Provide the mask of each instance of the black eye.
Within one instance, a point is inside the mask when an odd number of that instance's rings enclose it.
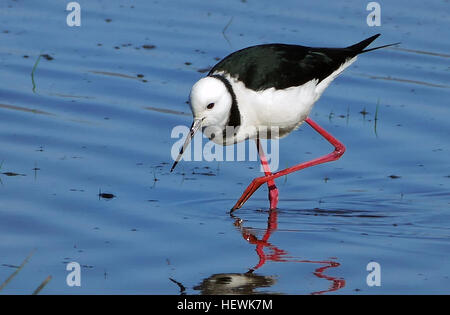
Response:
[[[214,107],[215,103],[211,103],[207,105],[207,109],[212,109]]]

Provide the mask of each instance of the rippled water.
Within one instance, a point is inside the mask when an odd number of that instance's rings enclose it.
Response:
[[[449,141],[449,1],[382,2],[382,26],[369,28],[366,23],[366,3],[358,1],[333,2],[265,1],[79,1],[82,10],[81,27],[67,27],[65,2],[8,0],[0,2],[0,283],[10,276],[30,253],[34,254],[1,293],[31,293],[49,275],[53,276],[41,293],[147,293],[151,294],[248,293],[320,294],[325,293],[447,293],[450,288],[450,238]],[[311,117],[343,142],[348,150],[339,161],[311,168],[276,180],[280,191],[279,210],[268,212],[267,189],[263,187],[233,217],[227,213],[252,178],[260,176],[258,162],[182,162],[171,175],[172,127],[191,124],[190,111],[186,102],[192,84],[220,59],[235,50],[259,43],[279,42],[317,46],[347,46],[379,32],[378,45],[401,41],[402,45],[366,54],[332,83],[313,110]],[[306,125],[280,142],[281,169],[328,152],[330,146]],[[81,263],[82,287],[66,286],[66,263],[73,261]],[[368,287],[366,265],[373,260],[381,265],[381,287]]]

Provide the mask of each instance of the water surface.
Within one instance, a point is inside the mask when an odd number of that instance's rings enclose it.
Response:
[[[30,294],[49,274],[53,278],[40,293],[86,294],[109,293],[179,294],[242,293],[325,294],[447,293],[450,288],[450,190],[448,102],[450,95],[448,1],[382,3],[382,26],[367,27],[365,3],[358,1],[333,2],[265,1],[79,1],[82,9],[81,27],[67,27],[65,2],[6,0],[0,3],[0,274],[0,283],[13,273],[31,251],[34,255],[0,293]],[[279,210],[268,211],[267,188],[261,188],[233,217],[227,213],[254,176],[260,176],[258,162],[181,162],[174,173],[170,174],[173,127],[192,123],[187,100],[191,85],[221,58],[238,49],[255,44],[275,42],[336,47],[349,45],[380,32],[379,45],[401,41],[402,45],[361,56],[346,72],[332,83],[313,110],[311,117],[345,144],[348,150],[339,161],[311,168],[276,180],[280,191]],[[306,124],[280,142],[280,168],[284,168],[329,152],[331,147]],[[73,288],[66,285],[66,263],[73,261],[82,264],[82,286]],[[381,265],[382,286],[370,287],[366,284],[367,264],[373,260]]]

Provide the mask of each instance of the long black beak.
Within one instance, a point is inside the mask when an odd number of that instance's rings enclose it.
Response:
[[[170,171],[171,172],[172,172],[178,163],[182,156],[185,150],[188,146],[196,132],[200,129],[201,125],[203,119],[195,119],[190,129],[190,131],[175,161]]]

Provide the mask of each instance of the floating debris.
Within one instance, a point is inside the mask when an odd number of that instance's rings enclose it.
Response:
[[[369,114],[369,112],[367,112],[365,108],[363,110],[359,112],[359,113],[365,117],[365,116]]]
[[[101,192],[98,194],[99,198],[110,199],[112,199],[116,197],[114,194],[108,193],[103,193]]]
[[[201,73],[205,73],[210,71],[211,69],[211,67],[206,67],[208,68],[202,68],[197,70],[197,72]]]
[[[195,175],[211,176],[215,176],[217,175],[211,172],[197,172],[193,171],[192,174]]]
[[[82,192],[86,191],[82,189],[77,189],[74,188],[70,189],[70,191],[75,192]]]
[[[0,174],[2,174],[8,176],[26,176],[25,174],[21,174],[13,172],[4,172]]]
[[[53,57],[48,54],[41,54],[40,56],[44,58],[49,61],[53,60],[55,58]]]

